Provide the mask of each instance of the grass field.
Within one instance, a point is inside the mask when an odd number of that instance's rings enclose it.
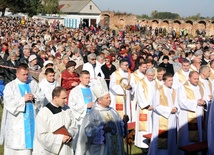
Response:
[[[131,153],[133,155],[143,155],[141,149],[138,148],[134,146],[132,146]],[[3,155],[4,153],[3,145],[0,145],[0,155]],[[1,105],[0,107],[0,121],[1,123],[2,114],[2,110],[3,110]],[[125,148],[127,147],[125,146],[124,146]],[[130,149],[130,148],[129,147],[129,149]]]

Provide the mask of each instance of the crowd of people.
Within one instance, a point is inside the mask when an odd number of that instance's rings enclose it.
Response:
[[[206,37],[198,36],[190,38],[188,34],[177,36],[175,31],[163,33],[157,32],[146,35],[142,33],[132,33],[121,31],[112,31],[92,26],[77,29],[67,28],[56,21],[49,23],[34,19],[28,19],[23,22],[14,18],[0,18],[0,94],[3,106],[0,141],[4,146],[4,155],[25,155],[38,154],[50,155],[54,154],[67,155],[75,154],[80,155],[84,154],[89,155],[93,154],[106,155],[125,155],[123,138],[127,135],[126,123],[135,122],[135,135],[134,144],[150,155],[181,154],[185,153],[177,148],[183,146],[197,142],[208,141],[208,155],[214,155],[213,147],[214,139],[212,132],[214,125],[212,118],[214,108],[213,104],[214,68],[214,40],[213,36]],[[142,135],[152,133],[151,142]],[[58,135],[57,131],[63,132]]]

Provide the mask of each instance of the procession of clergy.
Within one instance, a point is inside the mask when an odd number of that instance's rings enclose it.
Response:
[[[150,155],[168,155],[185,154],[178,147],[183,146],[197,142],[208,141],[208,151],[209,155],[214,155],[214,147],[212,147],[214,140],[212,132],[214,125],[212,118],[214,108],[212,103],[213,95],[214,70],[212,70],[214,61],[200,67],[200,59],[192,59],[193,64],[185,58],[182,62],[182,68],[173,75],[169,73],[163,68],[155,68],[146,61],[140,63],[138,68],[135,72],[130,73],[128,67],[129,65],[127,60],[121,59],[119,63],[119,68],[110,76],[109,90],[104,79],[100,77],[91,79],[89,71],[83,70],[80,74],[80,84],[72,89],[68,97],[66,90],[60,86],[56,86],[54,82],[46,88],[53,91],[45,93],[33,79],[29,75],[28,65],[21,63],[17,69],[17,78],[6,85],[4,92],[4,106],[2,119],[0,140],[4,147],[4,155],[11,155],[70,155],[74,154],[79,155],[124,155],[124,138],[126,135],[126,123],[135,122],[135,145]],[[54,77],[54,73],[53,69],[47,69],[45,75]],[[153,134],[150,142],[142,136],[149,133]],[[123,83],[121,79],[125,78],[128,82]],[[45,106],[43,103],[45,98],[48,102]],[[60,134],[55,132],[58,130],[63,132]],[[196,62],[199,64],[194,66]]]

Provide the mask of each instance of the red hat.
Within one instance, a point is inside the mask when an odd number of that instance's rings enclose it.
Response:
[[[120,51],[120,54],[124,54],[127,53],[127,50],[123,49]]]

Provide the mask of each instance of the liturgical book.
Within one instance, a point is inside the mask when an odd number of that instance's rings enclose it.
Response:
[[[62,134],[68,136],[69,136],[69,132],[67,130],[64,125],[58,129],[52,133],[55,134]]]

